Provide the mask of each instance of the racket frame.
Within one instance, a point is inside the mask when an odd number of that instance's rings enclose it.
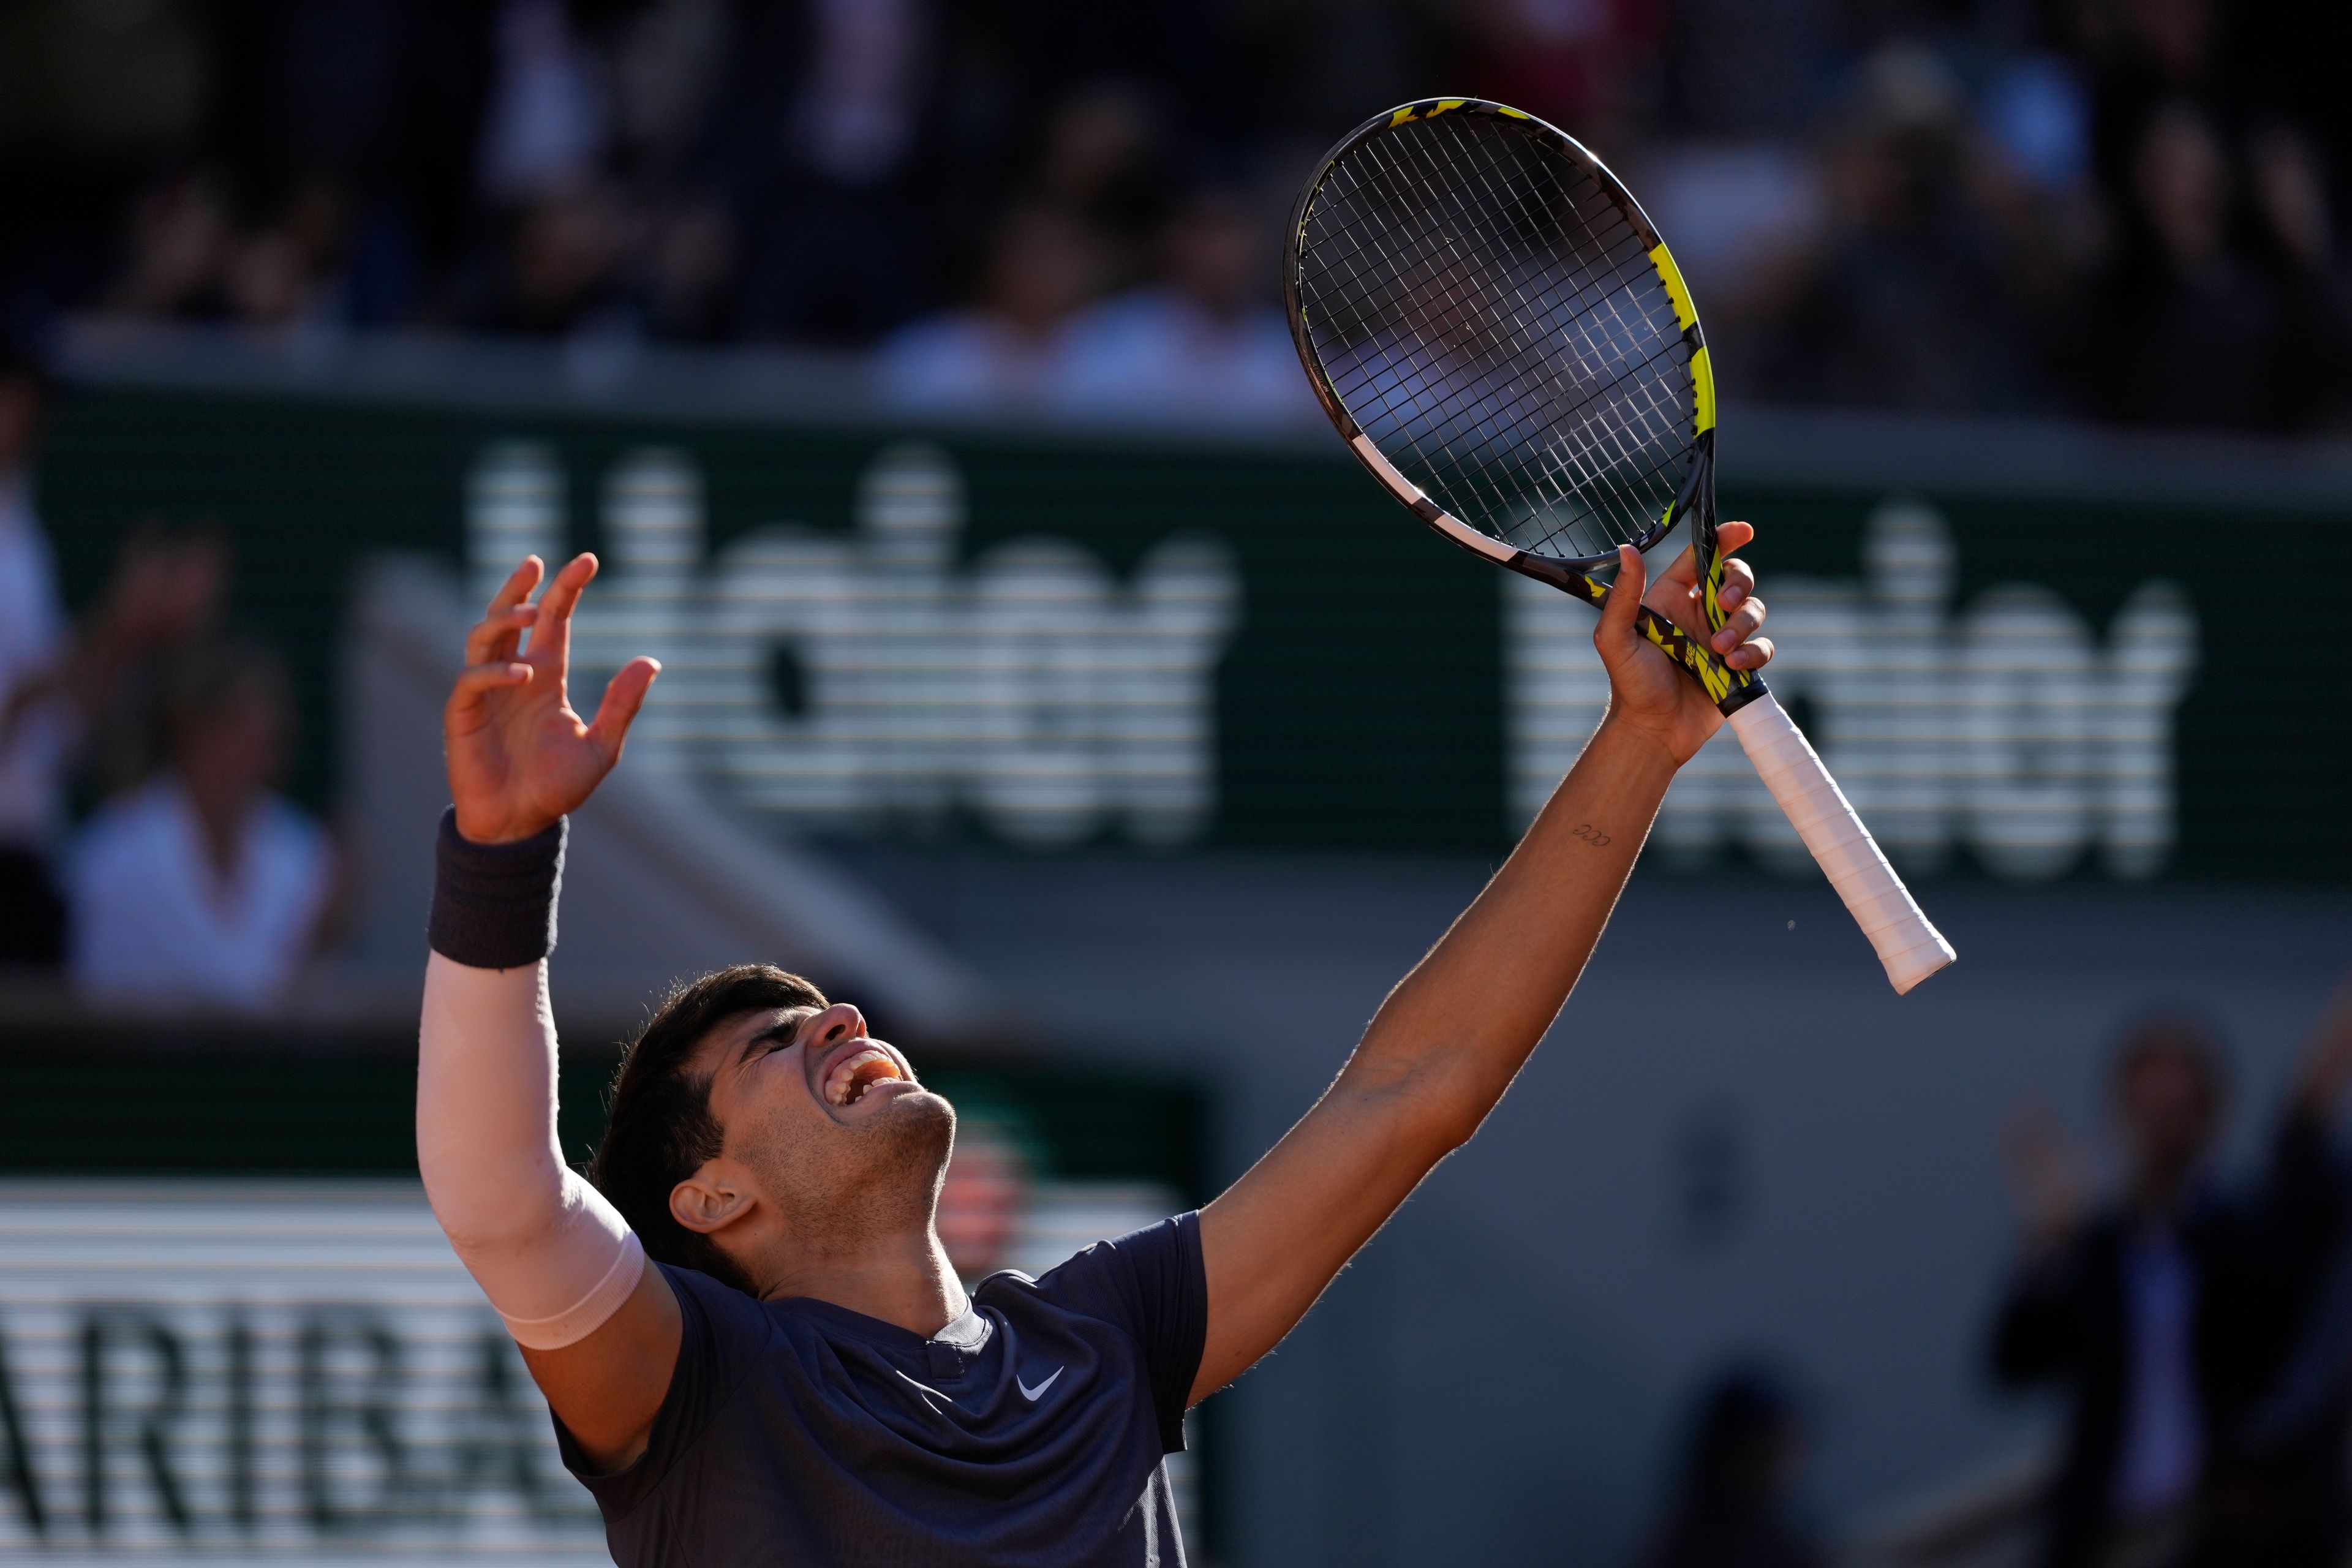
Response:
[[[1549,122],[1499,103],[1467,96],[1417,100],[1368,119],[1332,147],[1299,195],[1286,236],[1283,271],[1286,315],[1313,392],[1359,461],[1385,489],[1438,534],[1484,558],[1601,607],[1612,588],[1592,570],[1616,565],[1617,556],[1562,557],[1522,550],[1456,518],[1405,475],[1375,445],[1342,403],[1308,337],[1302,284],[1302,255],[1307,226],[1317,198],[1339,161],[1366,142],[1404,125],[1444,115],[1476,116],[1513,121],[1580,163],[1639,237],[1674,305],[1693,382],[1694,458],[1672,504],[1633,546],[1645,552],[1687,520],[1704,590],[1702,597],[1710,637],[1726,623],[1720,598],[1722,571],[1714,490],[1715,392],[1706,346],[1689,292],[1667,247],[1633,195],[1595,153]],[[1702,641],[1644,605],[1636,616],[1641,634],[1696,678],[1727,717],[1768,691],[1761,677],[1727,665]]]

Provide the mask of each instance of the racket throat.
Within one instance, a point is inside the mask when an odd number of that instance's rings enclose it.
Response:
[[[1727,719],[1759,699],[1770,695],[1768,686],[1762,679],[1748,673],[1741,684],[1736,685],[1730,692],[1717,702],[1718,710]]]

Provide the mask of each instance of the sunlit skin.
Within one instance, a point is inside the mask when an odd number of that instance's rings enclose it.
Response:
[[[1200,1236],[1207,1282],[1207,1334],[1190,1400],[1196,1403],[1244,1373],[1287,1333],[1346,1263],[1443,1157],[1471,1137],[1549,1028],[1596,942],[1675,771],[1714,734],[1723,719],[1700,689],[1636,631],[1642,604],[1703,636],[1694,563],[1687,552],[1652,583],[1641,555],[1627,548],[1594,640],[1612,682],[1612,708],[1580,759],[1483,893],[1387,998],[1331,1087],[1270,1152],[1201,1213]],[[672,1190],[671,1213],[725,1249],[765,1299],[817,1298],[929,1337],[969,1307],[935,1227],[937,1203],[955,1117],[898,1050],[872,1039],[856,1007],[837,1005],[752,1013],[725,1021],[698,1048],[722,1150]],[[613,677],[591,721],[570,707],[566,688],[571,616],[597,563],[583,554],[558,572],[536,607],[528,602],[545,572],[535,556],[516,569],[467,639],[467,661],[445,711],[445,742],[458,831],[479,843],[514,842],[538,834],[580,805],[614,765],[659,666],[639,658]],[[577,1343],[523,1354],[543,1393],[593,1463],[614,1469],[642,1454],[682,1342],[679,1307],[666,1278],[649,1263],[627,1303]],[[1734,668],[1759,669],[1772,657],[1749,569],[1734,559],[1724,567],[1726,624],[1711,643]],[[1720,530],[1726,552],[1745,546],[1754,531],[1736,521]]]
[[[837,1003],[825,1009],[784,1009],[748,1015],[720,1026],[699,1048],[695,1069],[710,1075],[709,1110],[726,1131],[726,1148],[671,1194],[671,1212],[688,1228],[720,1237],[765,1299],[812,1296],[928,1334],[965,1310],[964,1295],[933,1226],[939,1181],[950,1151],[955,1118],[946,1100],[920,1087],[912,1066],[896,1047],[872,1039],[856,1007]],[[872,1046],[887,1057],[857,1074],[856,1098],[838,1105],[827,1092],[838,1071]]]

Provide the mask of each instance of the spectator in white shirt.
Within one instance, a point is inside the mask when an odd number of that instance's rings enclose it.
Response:
[[[66,828],[65,782],[77,752],[106,713],[123,707],[127,675],[158,650],[185,639],[215,615],[225,577],[226,553],[216,538],[199,532],[173,539],[144,529],[124,547],[106,598],[79,630],[70,625],[59,596],[53,555],[34,508],[31,470],[47,395],[38,362],[0,341],[0,967],[58,965],[66,955],[68,908],[55,879],[54,853]]]
[[[70,971],[77,989],[90,1000],[123,1006],[198,1005],[258,1013],[278,1005],[320,942],[335,879],[335,858],[327,836],[308,816],[274,792],[290,727],[290,704],[283,669],[261,649],[233,644],[200,648],[179,662],[167,685],[164,716],[165,764],[147,783],[108,802],[90,820],[71,858]]]
[[[1034,408],[1054,395],[1063,369],[1064,333],[1072,315],[1097,285],[1099,246],[1080,223],[1050,207],[1034,206],[1015,210],[997,233],[985,267],[980,298],[975,307],[917,321],[883,342],[874,365],[876,391],[887,403],[918,411],[985,412],[1008,406]]]
[[[1075,417],[1138,418],[1246,427],[1316,420],[1318,412],[1273,291],[1276,267],[1268,235],[1236,195],[1211,187],[1192,196],[1175,215],[1162,239],[1163,280],[1112,298],[1081,314],[1069,327],[1052,393],[1063,412]]]

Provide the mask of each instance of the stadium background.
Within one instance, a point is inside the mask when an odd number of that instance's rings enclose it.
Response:
[[[1435,89],[1484,91],[1549,113],[1622,166],[1678,245],[1725,367],[1725,513],[1751,518],[1801,718],[1889,838],[1964,961],[1903,1003],[1729,765],[1694,775],[1556,1035],[1475,1144],[1441,1171],[1271,1362],[1203,1410],[1195,1541],[1213,1563],[1626,1562],[1662,1507],[1689,1399],[1727,1364],[1770,1366],[1809,1410],[1806,1507],[1864,1558],[1939,1540],[1954,1563],[2011,1551],[2053,1413],[1986,1390],[1980,1341],[2012,1237],[1995,1147],[2008,1105],[2036,1093],[2095,1138],[2104,1051],[2127,1016],[2188,1005],[2221,1021],[2238,1072],[2231,1159],[2244,1169],[2352,936],[2352,837],[2333,662],[2288,650],[2335,618],[2352,485],[2339,343],[2342,109],[2297,75],[2326,33],[2290,5],[1541,4],[1139,7],[1118,21],[1053,5],[806,8],[694,4],[462,6],[40,4],[0,32],[8,330],[48,355],[60,386],[33,482],[69,604],[89,605],[136,525],[217,526],[235,556],[231,614],[289,660],[301,718],[289,791],[360,847],[352,934],[274,1017],[132,1018],[12,979],[0,1015],[0,1544],[67,1562],[211,1554],[595,1560],[595,1541],[479,1310],[417,1219],[406,1124],[436,637],[518,541],[600,549],[611,566],[588,659],[655,647],[671,664],[628,766],[670,785],[587,821],[554,984],[570,1047],[566,1142],[586,1147],[609,1047],[671,973],[753,946],[843,988],[914,952],[935,985],[870,984],[878,1017],[1024,1137],[1035,1166],[1020,1257],[1042,1261],[1118,1217],[1213,1194],[1309,1102],[1383,991],[1477,887],[1590,710],[1578,619],[1410,527],[1304,409],[1246,379],[1269,295],[1272,222],[1316,152],[1371,108]],[[1135,361],[1093,407],[1055,403],[1024,350],[960,393],[908,372],[923,322],[997,317],[1051,344],[1094,306],[1194,291],[1233,328],[1226,362]],[[813,932],[790,888],[711,890],[711,854],[856,890],[865,937]],[[1172,237],[1244,211],[1254,291],[1224,302]],[[1858,625],[1904,627],[1919,668],[1888,674],[1843,652]],[[898,628],[879,673],[843,650],[845,615]],[[691,817],[703,860],[643,847]],[[1040,306],[1006,277],[1082,279]],[[826,118],[886,129],[836,146]]]

